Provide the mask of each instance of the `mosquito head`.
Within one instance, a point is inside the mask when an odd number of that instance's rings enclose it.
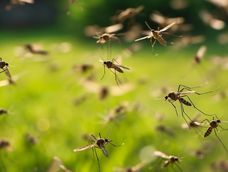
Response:
[[[4,65],[8,67],[10,65],[8,63],[4,63],[6,64]]]
[[[168,96],[165,96],[165,100],[169,99],[168,98]]]
[[[171,156],[170,159],[170,161],[175,162],[179,161],[179,158],[175,156]]]
[[[216,120],[217,123],[221,123],[221,120],[217,119],[219,120]]]
[[[111,140],[106,138],[104,139],[105,143],[109,143],[113,141]]]

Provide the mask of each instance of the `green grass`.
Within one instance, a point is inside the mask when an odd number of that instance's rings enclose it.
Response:
[[[102,155],[101,151],[97,151],[100,159],[102,171],[111,171],[116,167],[132,166],[140,162],[140,151],[147,146],[181,157],[180,167],[186,172],[190,171],[205,172],[210,170],[210,163],[228,156],[216,138],[212,134],[208,139],[199,138],[194,131],[184,131],[179,127],[184,121],[181,116],[177,117],[171,105],[164,101],[164,94],[153,96],[153,92],[164,86],[176,90],[179,83],[191,86],[202,86],[198,91],[219,90],[227,90],[227,71],[217,70],[214,77],[209,77],[207,84],[205,80],[209,75],[209,71],[215,68],[211,62],[208,54],[202,65],[196,66],[191,61],[197,48],[177,50],[165,47],[150,49],[148,45],[129,58],[124,58],[123,64],[130,67],[130,71],[121,76],[121,80],[127,80],[135,85],[135,89],[127,94],[118,97],[110,96],[104,101],[99,100],[98,95],[90,93],[88,99],[79,106],[73,104],[74,99],[88,92],[78,82],[83,76],[72,71],[72,65],[87,62],[95,65],[95,76],[101,85],[115,85],[115,81],[111,72],[107,71],[104,79],[100,80],[103,69],[98,59],[105,57],[105,50],[97,47],[93,44],[82,43],[67,36],[22,34],[2,36],[0,44],[1,57],[10,64],[10,68],[12,75],[20,74],[20,78],[15,86],[9,86],[0,88],[1,107],[9,110],[9,115],[0,117],[0,139],[8,139],[11,144],[10,150],[0,150],[0,171],[8,171],[12,172],[21,171],[25,172],[38,171],[47,171],[55,155],[63,161],[64,165],[73,171],[85,172],[90,171],[97,171],[97,161],[90,150],[74,154],[73,149],[88,144],[81,138],[83,134],[92,134],[96,135],[100,132],[102,136],[112,139],[114,144],[124,144],[119,147],[106,146],[111,157],[107,158]],[[30,59],[21,59],[15,56],[14,48],[28,42],[38,42],[43,44],[45,48],[50,51],[49,62],[35,62]],[[215,93],[200,96],[192,95],[194,102],[204,111],[218,114],[222,119],[226,119],[227,107],[227,98],[218,102],[214,100]],[[128,112],[122,120],[104,125],[101,119],[107,112],[125,101],[132,103],[140,103],[139,111]],[[165,115],[165,119],[161,123],[173,129],[176,137],[173,138],[157,132],[155,128],[159,123],[154,115],[159,112]],[[191,150],[197,149],[203,144],[209,142],[213,148],[202,161],[190,154]],[[53,45],[63,41],[69,41],[72,45],[72,49],[68,54],[53,50]],[[143,171],[166,171],[166,169],[160,169],[160,164],[155,160],[145,167]],[[29,146],[24,139],[27,132],[38,139],[37,144]],[[192,117],[198,114],[196,110],[186,107],[188,114]],[[51,73],[50,68],[51,63],[58,64],[59,70]],[[113,55],[117,57],[122,47],[113,48]],[[221,132],[220,134],[224,142],[228,144],[226,137],[227,133]],[[145,80],[145,84],[138,84],[141,79]],[[0,78],[4,80],[5,74],[1,73]],[[201,132],[207,130],[203,128]]]

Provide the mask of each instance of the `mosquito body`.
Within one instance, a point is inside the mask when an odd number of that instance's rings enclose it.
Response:
[[[160,151],[154,151],[154,156],[159,157],[165,160],[163,164],[163,167],[168,167],[172,165],[172,164],[177,165],[175,166],[179,169],[178,170],[182,172],[182,171],[181,167],[176,163],[179,163],[180,161],[178,157],[172,155],[168,155]]]
[[[118,36],[117,38],[116,34],[112,33],[103,33],[103,34],[93,37],[98,40],[95,42],[98,44],[104,44],[109,41],[114,40],[118,40]]]
[[[165,100],[169,100],[168,101],[175,109],[177,116],[178,114],[177,109],[173,102],[178,101],[179,101],[181,108],[181,114],[187,124],[188,124],[187,119],[186,121],[185,115],[191,121],[192,121],[190,117],[187,114],[184,109],[184,105],[187,106],[191,106],[193,107],[201,113],[208,116],[213,116],[202,111],[198,108],[196,107],[192,101],[189,96],[191,94],[195,94],[200,95],[205,94],[210,92],[200,93],[195,91],[190,87],[185,86],[183,85],[179,85],[178,88],[177,92],[172,92],[165,96]],[[186,100],[187,99],[189,100]]]
[[[205,46],[201,46],[198,50],[194,58],[195,63],[199,64],[199,62],[200,64],[204,56],[207,49],[207,47]]]
[[[139,172],[148,164],[146,163],[140,162],[142,163],[139,163],[131,167],[123,168],[118,168],[113,171],[115,172]]]
[[[34,45],[30,44],[25,44],[27,45],[24,45],[25,50],[26,50],[32,54],[44,55],[48,55],[48,51],[37,49]]]
[[[102,61],[102,62],[104,66],[104,73],[102,77],[102,80],[105,74],[105,68],[111,69],[109,70],[115,75],[115,79],[118,86],[120,82],[117,76],[117,72],[122,73],[124,73],[125,68],[126,70],[130,70],[129,68],[118,64],[116,63],[118,62],[114,63],[115,59],[111,60],[113,61]]]
[[[14,82],[10,73],[9,69],[8,68],[9,64],[6,62],[1,59],[3,58],[0,58],[0,69],[1,67],[2,71],[0,71],[0,73],[4,72],[6,76],[9,83],[11,84],[15,83]]]
[[[147,36],[139,38],[135,40],[136,42],[139,41],[146,39],[148,39],[152,42],[151,43],[153,42],[152,47],[153,47],[157,40],[161,45],[166,46],[167,44],[167,42],[163,39],[162,34],[174,25],[177,23],[174,22],[172,23],[160,30],[155,30],[151,28],[147,22],[145,22],[145,23],[150,30],[147,34]],[[154,43],[153,41],[154,39]]]
[[[209,126],[204,135],[204,137],[208,137],[214,130],[214,133],[217,138],[224,148],[227,153],[228,153],[228,150],[225,145],[220,138],[217,133],[219,131],[218,128],[222,129],[223,130],[228,130],[228,129],[223,128],[220,124],[221,124],[221,120],[217,118],[218,119],[212,118],[214,119],[210,121],[207,119],[204,120],[207,121],[209,124]]]
[[[96,157],[98,164],[98,168],[100,172],[100,164],[98,156],[96,150],[96,148],[101,149],[103,154],[107,157],[108,157],[108,153],[105,147],[106,144],[110,144],[114,146],[116,146],[110,142],[112,142],[113,141],[106,138],[102,138],[99,132],[99,138],[97,138],[93,135],[91,135],[91,141],[94,142],[89,145],[83,147],[77,148],[72,151],[76,152],[80,152],[85,150],[92,149],[96,156]]]
[[[5,109],[0,109],[0,115],[3,115],[8,113],[9,112]]]
[[[122,23],[128,19],[132,18],[141,12],[144,8],[143,6],[138,6],[140,7],[132,8],[128,8],[122,11],[116,16],[113,17],[113,20],[117,22],[121,22]]]

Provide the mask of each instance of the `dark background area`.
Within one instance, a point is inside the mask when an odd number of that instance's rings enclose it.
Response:
[[[34,0],[35,4],[15,5],[9,10],[4,9],[11,2],[7,0],[2,0],[0,3],[0,29],[9,29],[18,30],[22,29],[55,27],[68,32],[74,32],[74,34],[82,34],[81,30],[87,25],[92,25],[94,24],[102,26],[106,26],[112,24],[111,17],[120,11],[130,7],[136,7],[140,5],[144,5],[144,9],[142,13],[136,16],[135,21],[142,23],[150,20],[149,15],[154,12],[159,12],[164,15],[170,17],[175,17],[180,16],[184,17],[187,23],[193,24],[194,27],[192,33],[204,33],[213,34],[213,30],[202,22],[199,16],[199,12],[205,9],[211,12],[216,17],[225,21],[228,21],[227,14],[224,10],[206,1],[200,1],[182,0],[187,4],[186,8],[178,10],[171,8],[171,1],[167,0],[155,0],[151,1],[147,0],[117,0],[113,1],[101,0],[77,0],[73,3],[69,4],[68,0],[60,0],[56,1],[48,0]]]

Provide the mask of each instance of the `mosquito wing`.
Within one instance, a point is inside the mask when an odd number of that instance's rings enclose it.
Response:
[[[91,144],[86,146],[78,148],[77,148],[72,151],[77,152],[83,151],[94,147],[95,147],[95,144]]]
[[[123,69],[129,70],[131,69],[125,66],[120,65],[116,65],[120,68],[124,68]]]
[[[102,151],[105,156],[108,157],[108,153],[104,146],[100,146],[102,147],[99,147]]]
[[[158,157],[164,158],[165,159],[169,159],[169,156],[164,153],[160,151],[154,151],[154,155]]]
[[[142,41],[140,40],[149,39],[153,37],[149,35],[148,35],[149,36],[142,37],[135,40],[135,42]]]
[[[159,33],[163,32],[167,30],[172,27],[172,26],[176,24],[176,22],[174,22],[172,23],[160,30],[159,29]]]
[[[155,32],[154,35],[154,37],[161,45],[166,46],[167,43],[166,42],[162,37],[163,36],[159,35],[160,34]]]

